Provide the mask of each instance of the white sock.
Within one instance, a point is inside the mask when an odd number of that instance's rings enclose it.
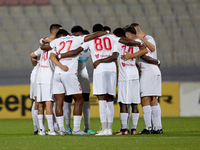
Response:
[[[113,101],[111,102],[107,102],[107,108],[108,122],[108,129],[112,129],[112,127],[114,116],[114,108]]]
[[[106,100],[100,100],[99,103],[99,109],[100,119],[102,126],[102,130],[104,130],[108,127],[106,125],[107,123],[106,119],[107,117],[107,104]]]
[[[132,128],[130,129],[136,129],[137,127],[138,122],[139,118],[139,113],[132,113]]]
[[[65,132],[64,123],[64,121],[63,116],[58,116],[60,117],[56,117],[57,121],[57,122],[59,126],[60,131]]]
[[[57,124],[56,115],[56,111],[55,113],[56,106],[56,102],[54,102],[53,105],[53,121],[54,131],[59,131],[58,122]]]
[[[54,130],[53,123],[53,115],[46,115],[46,118],[48,123],[48,127],[51,132],[55,131]]]
[[[151,128],[151,109],[150,105],[146,106],[143,106],[143,117],[145,125],[147,130],[150,128]]]
[[[73,121],[74,125],[73,131],[75,132],[80,130],[80,128],[81,120],[82,116],[74,116],[74,123]]]
[[[40,129],[38,118],[38,110],[34,110],[34,119],[35,117],[34,122],[35,122],[34,125],[36,125],[38,130]]]
[[[71,128],[70,124],[71,118],[71,103],[65,102],[64,103],[64,114],[66,126],[67,129]]]
[[[128,129],[127,121],[128,115],[128,113],[120,113],[120,116],[122,127],[121,129]]]
[[[161,114],[161,108],[158,102],[159,114],[159,118],[158,116],[159,121],[158,119],[159,124],[158,128],[161,129],[162,129]]]
[[[89,129],[90,117],[90,105],[89,101],[85,101],[83,104],[83,109],[82,107],[84,117],[84,121],[85,129]]]
[[[158,130],[159,122],[159,110],[158,106],[151,106],[152,114],[152,120],[153,126],[153,130],[157,131]]]
[[[44,117],[44,115],[42,114],[38,114],[38,118],[40,129],[40,130],[45,131],[45,128],[43,123]]]

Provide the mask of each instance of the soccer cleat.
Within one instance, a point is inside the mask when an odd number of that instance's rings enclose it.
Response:
[[[95,132],[90,129],[85,129],[84,132],[90,134],[96,134],[96,132]]]
[[[60,130],[59,135],[68,135],[68,133],[66,132],[61,131]]]
[[[139,133],[137,134],[151,134],[151,130],[150,130],[145,129]]]
[[[107,129],[103,130],[102,130],[98,133],[94,135],[96,136],[102,136],[107,135]]]
[[[99,130],[99,131],[96,132],[98,133],[102,131],[102,126]]]
[[[129,133],[127,129],[122,129],[122,135],[128,135]]]
[[[51,135],[60,135],[56,132],[54,131],[50,131],[46,134]]]
[[[39,135],[47,135],[47,132],[45,131],[40,130]]]
[[[120,131],[116,132],[115,135],[122,135],[122,130],[120,128]]]
[[[37,129],[34,133],[34,135],[38,135],[38,131]]]
[[[136,129],[131,129],[131,134],[133,135],[137,134]]]
[[[159,129],[160,134],[163,134],[163,130],[161,129]]]
[[[67,134],[72,134],[72,132],[71,128],[68,128],[66,131]]]
[[[112,135],[113,133],[112,134],[112,129],[107,129],[107,135]]]
[[[72,134],[75,135],[91,135],[88,133],[84,132],[81,130],[77,131],[73,131]]]

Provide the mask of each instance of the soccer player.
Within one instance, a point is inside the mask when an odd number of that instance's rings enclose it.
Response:
[[[38,104],[36,94],[37,94],[36,91],[36,77],[39,64],[37,63],[37,59],[32,58],[31,60],[32,64],[34,67],[31,73],[30,78],[30,99],[32,99],[33,100],[32,109],[31,108],[33,121],[34,129],[34,135],[38,135],[38,132],[40,128],[39,129],[39,124],[37,116],[38,114]]]
[[[54,131],[53,122],[53,103],[52,84],[52,80],[55,66],[54,65],[49,58],[52,51],[44,51],[39,48],[39,49],[34,52],[35,53],[31,53],[31,58],[35,58],[40,56],[39,66],[36,80],[37,86],[37,100],[39,103],[38,113],[38,117],[40,129],[40,135],[44,135],[46,134],[45,129],[43,122],[44,114],[44,109],[46,106],[46,116],[48,124],[49,130],[48,135],[56,135],[58,134]],[[55,32],[56,32],[60,29],[60,25],[54,25],[50,27],[51,36],[50,34],[49,40],[50,39],[54,37],[55,37]],[[66,71],[68,70],[68,67],[61,64],[56,64],[61,68]]]
[[[141,87],[141,101],[143,109],[143,116],[146,128],[139,134],[150,134],[152,133],[151,120],[151,115],[152,113],[153,133],[162,133],[161,120],[161,114],[160,107],[156,98],[157,96],[161,96],[161,73],[157,65],[150,64],[144,61],[143,59],[139,58],[139,64],[141,71],[140,85]],[[137,36],[146,44],[148,52],[145,56],[151,57],[157,59],[156,45],[154,40],[151,36],[144,34],[140,28],[139,24],[135,23],[134,23],[130,26],[135,28],[137,33]],[[131,54],[127,54],[127,58],[125,59],[129,59],[132,58]]]
[[[90,119],[90,106],[89,101],[90,89],[90,85],[89,78],[86,66],[86,62],[88,58],[90,55],[90,51],[88,50],[84,51],[83,51],[79,54],[78,69],[78,79],[80,83],[82,89],[82,93],[84,101],[83,106],[84,123],[85,127],[84,132],[91,134],[95,134],[97,132],[92,131],[89,127]],[[66,126],[66,131],[69,135],[70,134],[72,133],[70,125],[71,108],[72,98],[69,96],[68,95],[66,99],[65,97],[64,108],[64,114]],[[82,36],[84,35],[83,31],[84,32],[87,34],[89,34],[89,32],[85,30],[85,32],[82,27],[77,25],[77,26],[72,27],[71,32],[73,36]]]
[[[134,58],[131,59],[125,62],[125,61],[121,59],[121,55],[126,54],[124,53],[128,52],[135,55],[134,57],[138,57],[143,55],[147,53],[148,52],[146,48],[141,46],[139,50],[139,47],[130,47],[117,42],[116,41],[114,48],[114,50],[113,55],[107,58],[97,60],[94,64],[107,63],[115,60],[116,56],[118,56],[117,59],[119,72],[118,79],[118,102],[120,105],[120,117],[122,125],[122,130],[116,135],[127,135],[128,133],[128,126],[127,122],[128,116],[128,105],[131,105],[132,109],[132,125],[131,134],[136,134],[136,129],[139,117],[138,105],[136,105],[140,103],[139,81],[138,68],[137,70],[136,63],[136,59]],[[125,30],[126,32],[126,37],[131,40],[135,40],[136,38],[136,32],[134,28],[128,28]],[[118,28],[114,30],[114,34],[119,37],[125,37],[125,33],[122,28]]]
[[[60,62],[65,65],[69,67],[69,69],[67,72],[63,72],[60,68],[56,66],[55,71],[54,77],[53,92],[55,94],[56,98],[56,115],[60,130],[63,132],[65,131],[64,127],[63,114],[63,103],[65,95],[65,94],[72,97],[75,101],[74,112],[73,110],[74,118],[74,125],[73,132],[71,132],[75,135],[88,135],[88,133],[86,133],[80,130],[80,127],[83,102],[84,102],[82,95],[82,90],[77,76],[78,64],[78,60],[79,56],[76,56],[65,59],[61,59]],[[67,31],[63,29],[60,29],[56,35],[57,39],[53,41],[48,45],[43,45],[40,47],[44,50],[48,50],[54,48],[56,48],[56,52],[59,54],[61,54],[75,49],[81,45],[81,43],[86,42],[93,39],[103,35],[107,34],[107,32],[100,32],[93,34],[85,36],[69,36]],[[55,63],[59,62],[56,58],[56,53],[51,53],[51,60]]]

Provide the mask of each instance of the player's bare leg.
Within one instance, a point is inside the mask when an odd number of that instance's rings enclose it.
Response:
[[[72,97],[70,96],[65,96],[64,107],[64,114],[66,126],[66,133],[71,134],[72,134],[71,126],[70,122],[71,120],[71,111]]]
[[[106,97],[107,103],[107,109],[108,123],[108,129],[107,127],[108,131],[107,130],[108,133],[106,134],[111,135],[112,135],[112,127],[114,116],[114,109],[113,100],[114,96],[112,95],[107,94],[107,99]]]
[[[38,118],[40,129],[40,135],[45,135],[46,133],[45,132],[45,128],[43,123],[44,117],[44,112],[45,102],[39,102],[38,109]]]
[[[161,111],[160,106],[156,97],[157,96],[153,96],[153,98],[150,104],[151,104],[152,116],[153,129],[153,133],[155,134],[159,134],[161,130],[162,133],[161,117]]]
[[[143,97],[141,98],[141,102],[143,110],[143,117],[146,128],[141,132],[139,133],[142,134],[151,134],[151,110],[150,103],[152,99],[152,97],[148,96]]]
[[[64,93],[60,94],[57,94],[55,95],[56,99],[56,118],[59,126],[60,132],[62,135],[65,133],[64,123],[63,112],[63,103],[65,95]]]
[[[139,118],[139,113],[138,104],[131,104],[132,110],[132,123],[131,134],[137,134],[136,130]]]
[[[36,96],[34,102],[33,100],[32,110],[32,114],[34,129],[34,135],[38,135],[39,129],[40,129],[38,119],[38,104]]]
[[[106,98],[107,100],[107,95],[105,94],[101,95],[97,95],[97,97],[99,101],[99,109],[100,119],[102,127],[101,131],[97,134],[95,135],[107,135],[107,102]]]

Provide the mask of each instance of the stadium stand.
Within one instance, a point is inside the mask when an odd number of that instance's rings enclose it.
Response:
[[[78,24],[83,26],[83,28],[87,29],[91,32],[92,25],[96,23],[100,23],[111,27],[113,31],[117,27],[122,27],[133,22],[136,22],[140,24],[144,32],[153,36],[156,40],[158,52],[158,58],[162,61],[161,70],[165,68],[169,69],[175,67],[181,68],[188,67],[200,67],[200,52],[198,49],[200,46],[199,37],[200,39],[200,4],[199,0],[0,0],[0,29],[1,33],[0,40],[2,47],[0,58],[1,61],[0,70],[8,70],[25,68],[23,70],[31,70],[32,66],[29,59],[29,54],[39,46],[39,38],[49,35],[49,25],[53,23],[58,23],[62,24],[64,28],[70,31],[71,27]],[[15,55],[11,63],[4,63],[2,62],[7,61],[10,55]],[[92,67],[92,63],[88,65]]]

